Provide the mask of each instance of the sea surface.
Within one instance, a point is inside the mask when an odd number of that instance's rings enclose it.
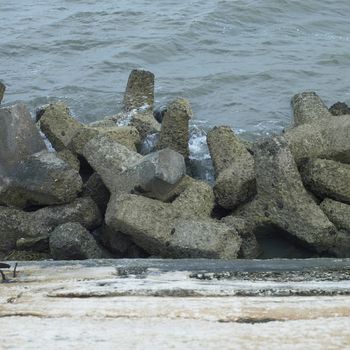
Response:
[[[215,125],[228,125],[243,135],[257,136],[278,132],[291,122],[290,98],[296,93],[306,90],[315,90],[329,106],[338,100],[350,103],[350,0],[202,0],[198,1],[170,0],[44,0],[0,0],[0,79],[8,86],[4,105],[20,101],[26,103],[32,111],[43,104],[60,99],[66,101],[75,116],[83,122],[94,121],[120,111],[122,98],[129,73],[133,68],[142,68],[152,71],[156,77],[156,105],[161,106],[179,95],[191,100],[193,112],[191,147],[193,156],[206,157],[204,148],[206,130]]]

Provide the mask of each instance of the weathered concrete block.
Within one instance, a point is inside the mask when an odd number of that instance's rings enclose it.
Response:
[[[168,237],[164,236],[160,247],[162,255],[174,258],[202,258],[225,259],[236,259],[242,242],[237,233],[228,226],[215,220],[191,218],[191,219],[179,218],[174,221],[173,229]]]
[[[40,119],[40,128],[49,140],[53,146],[58,152],[66,148],[75,134],[83,128],[83,125],[70,115],[69,108],[62,102],[57,102],[46,107]]]
[[[59,158],[53,153],[43,151],[27,157],[27,159],[20,162],[15,165],[8,174],[8,178],[5,185],[0,189],[0,203],[21,208],[23,208],[34,205],[50,205],[68,203],[74,200],[82,189],[82,181],[79,173]]]
[[[178,153],[169,149],[165,149],[150,154],[144,157],[124,171],[117,174],[115,174],[113,191],[114,193],[131,192],[133,193],[138,192],[146,196],[153,198],[162,199],[167,198],[169,193],[176,187],[178,183],[185,174],[186,170],[185,163],[183,157]]]
[[[314,193],[320,197],[323,198],[327,197],[332,198],[338,201],[350,203],[350,165],[341,163],[335,161],[323,159],[313,159],[306,162],[301,168],[301,172],[304,184]]]
[[[72,138],[67,147],[69,149],[75,153],[82,155],[85,144],[98,135],[107,135],[110,139],[115,141],[123,145],[132,151],[136,152],[137,146],[140,142],[140,137],[138,132],[136,128],[127,126],[121,127],[115,125],[112,127],[89,127],[85,126],[80,129]]]
[[[336,257],[341,258],[350,258],[350,232],[341,230],[336,233],[334,246],[330,249],[330,253],[334,254]]]
[[[128,183],[134,185],[131,187],[138,189],[152,197],[161,198],[171,191],[186,173],[186,168],[184,159],[182,155],[170,149],[164,149],[150,154],[144,157],[139,162],[128,169],[128,170],[121,174],[121,177],[126,179]],[[119,191],[123,191],[119,184],[115,184]],[[124,181],[120,181],[121,184]]]
[[[211,216],[215,203],[215,199],[213,191],[210,185],[203,181],[195,180],[189,177],[188,176],[187,183],[178,195],[172,202],[172,206],[174,209],[194,217],[202,217],[207,218]]]
[[[333,244],[334,240],[335,228],[322,211],[307,193],[304,187],[296,165],[287,143],[283,137],[273,137],[258,143],[255,148],[255,163],[256,167],[258,199],[264,209],[265,214],[271,222],[302,243],[319,252],[327,251]]]
[[[188,176],[184,176],[179,182],[162,200],[172,200],[171,205],[175,212],[180,212],[182,216],[204,218],[209,218],[214,207],[214,196],[212,188],[206,183],[202,181],[195,180]],[[130,236],[126,235],[122,232],[116,231],[107,226],[102,229],[102,237],[105,245],[108,249],[122,257],[145,257],[149,255],[146,252],[135,244]]]
[[[24,159],[29,155],[39,152],[46,149],[45,144],[40,134],[32,120],[28,110],[24,105],[18,104],[11,107],[1,108],[0,109],[0,170],[8,168],[8,164],[12,164]]]
[[[234,230],[238,233],[242,240],[242,244],[240,250],[238,254],[238,258],[247,259],[254,259],[259,257],[262,252],[253,230],[253,228],[248,221],[241,217],[230,216],[223,217],[221,221]]]
[[[168,192],[172,190],[184,175],[186,170],[183,157],[178,153],[168,149],[162,150],[143,157],[135,152],[133,152],[116,142],[107,135],[99,135],[88,142],[84,148],[83,155],[94,169],[101,177],[104,183],[111,193],[116,193],[137,191],[149,196],[159,198],[163,198]]]
[[[108,258],[112,256],[101,247],[98,244],[91,234],[82,226],[78,223],[67,223],[55,228],[55,229],[51,234],[49,240],[50,251],[52,256],[55,260],[72,260],[95,259]]]
[[[207,137],[207,142],[210,154],[212,159],[216,177],[223,171],[229,168],[233,163],[242,158],[245,159],[247,156],[247,150],[243,142],[236,136],[231,128],[227,126],[221,126],[219,127],[215,127],[208,132]]]
[[[327,107],[316,93],[311,91],[297,94],[293,97],[291,103],[294,110],[294,127],[303,124],[309,124],[314,122],[322,118],[328,119],[333,117],[332,116]]]
[[[254,160],[252,156],[248,151],[244,143],[235,136],[231,128],[223,126],[214,128],[208,133],[207,140],[216,175],[216,182],[214,187],[214,191],[217,202],[225,209],[233,209],[239,205],[245,203],[256,194],[255,172],[254,165]]]
[[[64,149],[64,150],[57,152],[56,155],[65,162],[73,169],[77,171],[81,170],[80,169],[80,162],[76,154],[67,149]]]
[[[98,135],[89,141],[85,146],[82,153],[84,157],[95,171],[100,175],[104,183],[111,192],[114,191],[116,175],[124,171],[142,159],[141,155],[130,150],[113,139],[110,135],[106,134],[107,135]]]
[[[78,222],[88,230],[92,230],[101,225],[102,221],[102,216],[98,207],[92,198],[86,197],[79,198],[68,204],[45,207],[29,214],[31,218],[37,222],[39,222],[46,227],[46,231],[50,232],[57,226],[69,222]]]
[[[141,140],[144,140],[147,136],[155,133],[159,133],[161,129],[161,126],[156,120],[153,116],[152,113],[134,113],[131,119],[130,125],[135,127],[138,130]]]
[[[46,207],[33,212],[25,212],[14,208],[0,207],[0,256],[5,255],[16,247],[16,242],[21,238],[28,238],[47,237],[54,228],[62,224],[69,222],[78,222],[88,229],[91,230],[102,224],[102,216],[97,206],[91,198],[77,198],[74,202],[68,204],[55,206]]]
[[[288,130],[284,135],[288,143],[295,160],[299,165],[304,159],[311,158],[320,158],[336,160],[345,163],[350,163],[350,145],[349,141],[350,137],[350,115],[342,115],[342,116],[327,118],[321,118],[315,121],[311,124],[304,124],[292,129]]]
[[[242,204],[243,204],[253,198],[256,193],[256,183],[254,165],[254,159],[249,155],[244,163],[242,159],[235,162],[227,169],[221,172],[217,178],[214,188],[214,193],[217,201],[224,209],[233,209]]]
[[[332,223],[335,225],[338,230],[347,230],[350,234],[350,205],[343,203],[327,198],[320,204],[320,207],[324,212]]]
[[[192,111],[189,103],[186,99],[178,98],[169,104],[165,113],[163,121],[161,125],[161,131],[159,141],[157,145],[157,149],[169,148],[183,155],[186,160],[189,156],[189,148],[188,144],[189,140],[189,120],[192,116]]]
[[[139,196],[131,195],[122,195],[113,197],[108,206],[106,217],[106,222],[109,227],[116,232],[122,232],[131,237],[134,242],[145,250],[150,254],[165,257],[211,257],[228,259],[237,257],[241,241],[237,233],[233,231],[223,224],[209,218],[199,218],[188,212],[170,204]]]
[[[124,111],[130,111],[135,109],[145,111],[153,111],[154,97],[154,74],[148,71],[138,69],[134,69],[130,74],[128,80],[127,86],[125,91],[123,104],[124,106]]]

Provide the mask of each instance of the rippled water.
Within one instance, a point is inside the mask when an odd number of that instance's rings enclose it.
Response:
[[[350,0],[226,0],[189,1],[161,0],[136,0],[132,1],[88,0],[0,0],[0,78],[8,87],[5,104],[23,100],[32,108],[57,99],[64,99],[81,121],[93,121],[118,111],[130,69],[141,67],[153,71],[156,76],[156,99],[159,106],[175,96],[184,96],[191,100],[197,124],[209,126],[223,124],[252,133],[262,133],[280,130],[291,118],[290,99],[294,93],[309,89],[316,90],[329,105],[338,100],[350,103]]]

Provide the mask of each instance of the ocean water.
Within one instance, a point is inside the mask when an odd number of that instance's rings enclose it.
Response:
[[[164,0],[98,0],[0,0],[0,79],[8,86],[4,105],[20,101],[26,103],[32,111],[41,105],[58,99],[65,100],[76,117],[83,122],[95,121],[120,110],[122,98],[129,73],[133,68],[142,68],[152,71],[156,76],[156,105],[163,105],[175,97],[182,96],[190,99],[194,112],[192,127],[191,149],[194,153],[205,144],[205,130],[215,125],[229,125],[240,133],[255,136],[278,132],[291,121],[290,99],[295,93],[307,90],[315,90],[329,106],[338,100],[350,103],[350,0],[200,0],[196,1]]]

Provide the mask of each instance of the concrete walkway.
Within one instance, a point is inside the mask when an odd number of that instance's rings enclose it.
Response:
[[[311,259],[307,260],[257,260],[247,261],[183,260],[109,260],[73,262],[19,262],[17,276],[13,277],[11,271],[5,271],[9,283],[0,283],[0,349],[205,349],[350,349],[350,259]]]

